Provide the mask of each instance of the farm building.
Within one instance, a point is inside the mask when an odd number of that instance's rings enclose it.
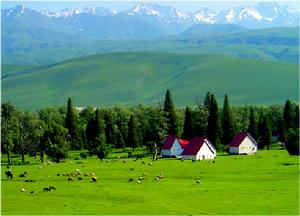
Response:
[[[176,157],[181,155],[184,150],[184,149],[189,143],[188,141],[180,139],[178,139],[176,135],[169,135],[166,139],[164,144],[162,147],[162,156],[165,157]]]
[[[191,158],[192,160],[196,160],[215,159],[216,157],[216,151],[215,147],[211,144],[209,140],[203,137],[197,137],[193,138],[183,151],[182,156],[183,159],[187,159]]]
[[[248,133],[244,132],[239,132],[232,141],[229,146],[229,153],[232,154],[255,154],[257,150],[257,143],[252,136]]]

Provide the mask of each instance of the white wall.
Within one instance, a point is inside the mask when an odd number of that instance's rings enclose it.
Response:
[[[240,146],[239,147],[239,154],[255,154],[257,150],[257,147],[249,137],[246,137],[242,142]]]
[[[216,154],[212,152],[208,146],[209,144],[206,143],[208,142],[205,142],[200,149],[197,154],[196,157],[197,160],[214,159],[216,156]]]
[[[174,156],[180,156],[182,154],[183,150],[183,149],[179,143],[178,139],[175,139],[175,140],[171,149],[172,150],[168,150],[162,149],[162,155],[165,156],[171,157]]]
[[[229,153],[232,154],[239,154],[239,147],[230,147],[229,149]]]

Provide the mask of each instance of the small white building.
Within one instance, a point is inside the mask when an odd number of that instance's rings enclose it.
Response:
[[[188,145],[187,145],[182,154],[182,159],[202,160],[209,159],[215,159],[216,157],[216,150],[215,148],[207,138],[201,137],[196,137],[192,139]]]
[[[184,140],[178,139],[176,135],[169,135],[166,139],[161,151],[163,157],[174,157],[181,156],[182,152],[183,152],[185,147],[189,142]]]
[[[239,132],[232,141],[229,146],[229,153],[232,154],[255,154],[257,151],[257,143],[252,136],[248,133],[244,132]]]

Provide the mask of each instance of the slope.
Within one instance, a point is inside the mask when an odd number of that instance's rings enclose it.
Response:
[[[234,104],[259,104],[282,103],[288,98],[298,100],[298,65],[268,61],[260,61],[223,56],[194,54],[177,54],[146,52],[135,52],[131,53],[114,53],[90,56],[71,60],[43,67],[28,68],[25,72],[3,73],[12,75],[2,78],[2,102],[9,101],[16,103],[18,107],[26,109],[36,109],[42,107],[54,105],[64,105],[67,97],[72,97],[77,106],[105,106],[117,104],[131,105],[144,103],[149,104],[156,104],[162,100],[166,89],[170,88],[174,95],[176,106],[194,105],[197,99],[201,99],[209,89],[221,100],[226,92]]]

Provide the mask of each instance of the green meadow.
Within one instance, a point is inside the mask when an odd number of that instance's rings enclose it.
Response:
[[[215,162],[207,161],[182,161],[175,159],[160,159],[154,162],[149,158],[135,161],[124,157],[128,154],[115,152],[102,162],[95,158],[79,159],[79,152],[72,152],[71,157],[64,162],[58,164],[50,163],[40,164],[38,159],[26,158],[30,163],[26,165],[13,165],[11,168],[15,176],[12,181],[7,181],[5,174],[6,166],[5,156],[3,154],[1,175],[2,215],[42,215],[119,214],[159,214],[194,215],[198,214],[239,215],[255,214],[260,215],[299,215],[299,156],[289,156],[286,150],[272,150],[258,151],[257,155],[247,156],[230,156],[226,154],[219,154]],[[68,181],[66,176],[56,175],[64,173],[73,173],[77,168],[83,173],[94,173],[98,177],[98,182],[91,182],[91,176],[86,176],[81,180]],[[44,187],[53,186],[57,189],[49,192],[43,192]],[[164,178],[155,182],[154,177],[163,173]],[[139,185],[136,180],[144,174],[145,178]],[[27,175],[24,179],[18,176],[26,171]],[[31,179],[37,182],[25,182],[25,179]],[[20,158],[16,157],[12,159],[17,163]],[[134,182],[128,182],[129,178],[134,178]],[[26,192],[21,192],[21,188],[25,188]],[[200,179],[200,184],[195,182]],[[121,155],[121,159],[115,158]],[[148,163],[152,163],[151,167]]]
[[[76,106],[109,106],[119,104],[128,106],[142,104],[156,105],[160,102],[166,89],[170,89],[174,95],[175,105],[180,106],[193,105],[209,91],[213,92],[219,100],[223,100],[224,94],[229,94],[232,104],[281,104],[287,99],[298,100],[298,86],[299,82],[298,65],[272,61],[263,61],[218,55],[190,54],[178,54],[147,52],[127,52],[125,53],[118,53],[102,54],[70,60],[55,64],[40,66],[26,66],[4,65],[2,69],[2,101],[8,101],[12,102],[22,109],[36,110],[42,107],[65,105],[67,97],[72,97]]]

